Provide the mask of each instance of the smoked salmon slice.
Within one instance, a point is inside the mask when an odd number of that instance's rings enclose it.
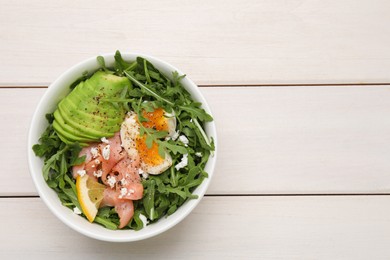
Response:
[[[84,169],[88,175],[98,181],[98,177],[107,186],[104,192],[104,197],[99,207],[109,206],[114,207],[120,219],[119,229],[125,227],[129,222],[133,216],[134,212],[133,200],[137,200],[142,199],[144,189],[139,175],[140,161],[139,157],[129,158],[127,153],[122,149],[120,134],[118,131],[114,136],[99,144],[95,143],[83,148],[79,153],[79,157],[86,155],[85,161],[79,165],[73,166],[72,171],[73,177],[77,178],[77,172]]]

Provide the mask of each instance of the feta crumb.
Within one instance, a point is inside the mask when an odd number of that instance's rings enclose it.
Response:
[[[116,183],[116,181],[115,177],[108,176],[107,179],[107,181],[111,188],[115,188],[114,187]]]
[[[143,227],[145,227],[149,222],[146,217],[147,216],[145,216],[142,214],[140,214],[139,217],[140,219],[143,223]]]
[[[84,170],[78,170],[77,173],[80,177],[83,177],[86,173],[86,171]]]
[[[122,178],[121,181],[121,185],[125,185],[129,182],[124,178]],[[128,175],[127,173],[126,176]]]
[[[188,165],[188,154],[184,154],[180,162],[181,163],[179,163],[176,165],[175,166],[176,170],[181,170],[179,169],[183,168]]]
[[[202,153],[201,152],[197,152],[196,151],[195,156],[200,157],[202,157]]]
[[[95,171],[93,174],[94,176],[98,178],[102,176],[103,173],[102,170],[97,170],[99,171]]]
[[[172,138],[173,142],[174,141],[179,137],[179,131],[175,131],[171,138]]]
[[[103,157],[105,160],[109,160],[110,154],[110,145],[107,145],[103,148],[102,153]]]
[[[134,192],[135,194],[135,190],[133,189],[129,189],[128,194],[129,195],[133,194]]]
[[[118,197],[119,198],[123,198],[123,195],[124,197],[127,193],[127,188],[123,187],[122,189],[121,187],[120,194]]]
[[[108,144],[109,144],[109,141],[105,138],[107,137],[102,137],[101,140],[101,142]]]
[[[98,155],[98,149],[95,147],[94,147],[90,149],[91,154],[94,160]]]
[[[139,174],[142,175],[143,179],[147,179],[149,176],[149,174],[145,172],[140,168],[138,171]]]
[[[74,207],[73,210],[74,213],[78,215],[81,215],[82,213],[78,207]]]
[[[179,138],[180,143],[181,142],[186,146],[188,146],[189,141],[187,137],[184,135],[180,135]]]

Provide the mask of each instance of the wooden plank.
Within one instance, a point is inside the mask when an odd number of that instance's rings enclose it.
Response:
[[[390,196],[333,196],[331,197],[205,197],[193,213],[172,229],[156,237],[147,240],[130,243],[105,243],[88,238],[72,230],[59,221],[38,198],[26,199],[0,199],[0,206],[2,225],[0,253],[1,258],[80,259],[90,258],[97,259],[128,259],[129,255],[138,259],[286,259],[390,259],[390,251],[388,243],[390,236]]]
[[[124,51],[143,52],[159,57],[177,66],[199,84],[227,84],[356,83],[390,82],[388,70],[390,66],[390,30],[389,1],[384,0],[278,1],[271,0],[229,1],[181,1],[175,0],[163,1],[131,2],[121,0],[109,5],[106,1],[83,1],[79,2],[38,0],[34,1],[22,0],[18,1],[2,1],[0,12],[0,85],[46,85],[72,65],[86,58],[118,49]]]
[[[390,87],[375,87],[295,87],[201,88],[214,113],[219,136],[218,161],[214,178],[207,194],[276,194],[329,193],[390,193],[390,116]],[[45,89],[0,89],[0,116],[2,123],[0,134],[3,138],[3,145],[0,151],[0,161],[3,166],[2,180],[0,184],[0,195],[6,196],[21,195],[36,195],[28,170],[26,155],[26,141],[28,128],[33,111]]]

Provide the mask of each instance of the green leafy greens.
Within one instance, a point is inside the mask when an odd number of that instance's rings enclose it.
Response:
[[[203,124],[214,119],[204,111],[200,103],[193,100],[189,92],[181,86],[181,82],[186,75],[180,75],[176,72],[172,72],[172,80],[155,68],[152,63],[141,57],[137,57],[135,61],[125,61],[118,50],[114,56],[115,62],[112,68],[107,67],[104,58],[99,56],[97,60],[102,70],[120,76],[126,76],[132,84],[130,88],[124,88],[119,98],[106,99],[102,98],[100,102],[110,102],[116,106],[122,106],[127,110],[136,112],[140,122],[148,121],[143,115],[142,111],[150,112],[159,107],[176,117],[178,134],[187,136],[188,143],[184,143],[177,139],[166,138],[167,132],[145,127],[140,123],[140,135],[145,135],[147,148],[151,148],[154,143],[158,144],[160,156],[164,158],[166,153],[170,153],[173,163],[171,167],[161,174],[142,179],[144,194],[142,199],[134,202],[134,215],[126,228],[137,230],[144,228],[144,223],[141,219],[141,214],[147,217],[150,224],[163,217],[174,213],[186,200],[198,198],[192,192],[208,176],[204,169],[209,157],[213,153],[214,147],[213,140],[208,137],[203,128]],[[71,176],[71,166],[80,164],[85,160],[85,156],[78,157],[81,148],[78,143],[70,144],[63,143],[52,126],[53,115],[47,114],[49,125],[39,140],[40,143],[33,146],[35,154],[44,159],[43,176],[49,186],[56,191],[63,205],[72,209],[80,206],[77,200],[75,181]],[[117,229],[119,222],[119,218],[114,208],[104,207],[100,209],[94,221],[110,229]],[[187,166],[180,168],[173,167],[184,158],[188,160]],[[72,89],[79,82],[88,78],[88,73],[84,73],[76,82],[71,85]]]

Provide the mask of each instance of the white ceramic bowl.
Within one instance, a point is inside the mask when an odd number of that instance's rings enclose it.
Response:
[[[193,200],[189,200],[184,204],[172,215],[146,227],[139,231],[127,230],[109,230],[97,224],[90,223],[85,219],[75,214],[69,209],[61,205],[56,193],[47,185],[42,175],[43,160],[35,155],[31,148],[38,140],[48,124],[45,118],[45,113],[50,113],[54,111],[58,102],[69,93],[69,86],[86,71],[92,72],[100,68],[95,56],[82,62],[70,68],[51,84],[41,99],[33,116],[28,137],[28,158],[30,171],[33,181],[40,196],[49,208],[60,220],[73,229],[87,236],[100,240],[115,242],[123,242],[140,240],[148,238],[164,232],[178,223],[186,217],[195,207],[199,203],[206,191],[212,177],[217,157],[217,149],[206,165],[205,170],[210,175],[203,182],[194,192],[200,198]],[[182,72],[173,66],[159,59],[147,55],[134,53],[122,53],[124,60],[134,60],[137,56],[141,56],[149,60],[158,69],[167,76],[171,76],[171,72],[176,71],[182,76]],[[211,115],[210,109],[205,99],[194,82],[187,77],[182,80],[182,85],[189,91],[194,99],[201,102],[204,109]],[[205,125],[205,132],[214,139],[216,149],[217,147],[217,135],[214,121]],[[111,66],[114,62],[114,54],[101,55],[105,58],[106,66]]]

